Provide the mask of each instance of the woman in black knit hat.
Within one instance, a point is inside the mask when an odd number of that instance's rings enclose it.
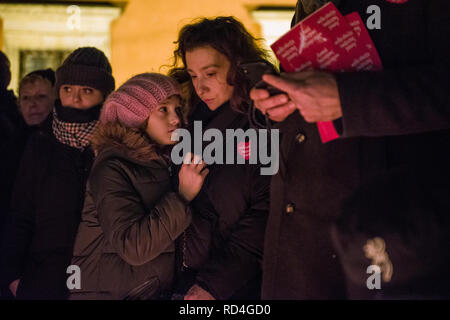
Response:
[[[102,51],[91,47],[75,49],[56,72],[56,88],[59,98],[56,102],[53,114],[44,128],[31,136],[23,156],[12,197],[11,208],[12,221],[4,236],[3,246],[4,256],[2,263],[1,278],[3,287],[7,287],[19,299],[66,299],[68,292],[66,281],[68,275],[66,271],[71,259],[73,244],[80,218],[80,213],[83,205],[86,182],[94,156],[89,147],[90,139],[97,125],[103,102],[109,93],[114,90],[115,84],[110,63]]]

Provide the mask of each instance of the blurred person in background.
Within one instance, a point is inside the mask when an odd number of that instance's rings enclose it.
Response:
[[[0,225],[0,234],[2,234],[3,226],[10,219],[9,208],[13,186],[22,155],[29,137],[35,131],[39,129],[50,130],[49,121],[45,121],[49,116],[54,106],[56,96],[54,88],[55,80],[55,75],[54,71],[50,69],[44,70],[37,70],[28,74],[20,81],[19,88],[19,95],[18,106],[14,101],[9,108],[11,112],[15,113],[18,108],[22,117],[18,118],[15,125],[14,132],[6,133],[2,132],[2,147],[3,153],[1,158],[2,164],[0,169],[2,178],[1,185],[1,212],[2,222]],[[9,131],[6,124],[2,124],[2,131],[5,129]],[[8,293],[9,290],[2,289],[2,292]]]
[[[1,152],[0,161],[0,174],[1,178],[0,185],[0,236],[2,233],[4,224],[7,218],[8,213],[11,190],[15,175],[14,165],[16,161],[14,161],[14,156],[9,156],[8,153],[14,145],[10,142],[16,139],[23,127],[21,118],[17,105],[17,100],[12,90],[7,89],[10,83],[11,78],[10,63],[8,57],[0,50],[0,148]]]
[[[7,89],[10,83],[11,79],[10,62],[7,56],[0,50],[0,155],[0,238],[0,242],[6,224],[9,219],[9,208],[11,195],[11,191],[18,165],[20,154],[23,148],[17,147],[15,142],[21,134],[25,126],[18,110],[17,100],[13,91]],[[0,298],[10,298],[11,296],[8,289],[0,286]],[[0,259],[4,252],[0,250]]]
[[[20,81],[19,88],[19,109],[27,126],[31,127],[40,125],[41,123],[45,121],[53,109],[56,98],[56,94],[54,86],[55,84],[55,72],[51,69],[47,69],[45,70],[40,70],[34,71],[28,74]]]

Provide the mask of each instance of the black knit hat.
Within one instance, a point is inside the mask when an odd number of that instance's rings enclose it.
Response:
[[[58,93],[62,84],[77,85],[82,85],[91,87],[97,89],[102,92],[105,98],[108,94],[114,90],[115,86],[115,82],[112,73],[112,68],[107,58],[103,52],[93,47],[83,47],[77,49],[68,56],[61,66],[56,70],[56,89]]]

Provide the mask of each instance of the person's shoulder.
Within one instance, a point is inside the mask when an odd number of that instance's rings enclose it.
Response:
[[[156,160],[152,160],[145,165],[141,165],[113,153],[109,154],[103,154],[99,153],[96,158],[90,174],[89,183],[92,190],[99,192],[108,188],[116,188],[120,185],[120,188],[133,188],[133,190],[140,190],[156,184],[165,184],[170,178],[169,168]]]
[[[38,150],[47,146],[50,146],[54,144],[54,142],[50,133],[42,130],[39,128],[37,128],[29,134],[27,145],[30,146],[30,145],[34,147],[34,149]]]
[[[14,112],[18,111],[18,108],[17,99],[13,91],[11,90],[0,90],[0,106],[1,110],[9,112],[13,111]]]
[[[39,175],[45,174],[43,169],[48,167],[48,165],[53,163],[53,156],[55,151],[57,147],[55,142],[52,138],[36,129],[27,136],[23,142],[23,152],[21,156],[21,162],[24,162],[23,166],[34,168]]]
[[[101,171],[110,170],[116,170],[120,168],[127,167],[128,167],[125,160],[114,154],[108,152],[103,151],[103,152],[98,153],[95,157],[94,163],[91,171],[94,173]]]
[[[44,121],[38,126],[37,130],[38,130],[44,133],[51,134],[53,131],[52,125],[53,123],[53,115],[51,112]]]
[[[32,132],[29,137],[27,145],[31,145],[36,152],[43,153],[47,153],[49,148],[55,148],[57,144],[57,141],[53,134],[51,130],[41,125]]]
[[[116,183],[120,181],[124,181],[129,180],[127,166],[123,159],[118,158],[113,156],[109,157],[100,157],[97,155],[92,166],[89,179],[89,184],[92,190],[97,191],[107,187],[108,184],[112,182]]]
[[[139,157],[132,153],[124,151],[124,148],[119,147],[115,146],[111,146],[102,149],[96,154],[95,161],[96,165],[104,165],[110,163],[110,164],[119,165],[123,167],[131,168],[135,168],[144,167],[154,169],[163,169],[167,170],[169,165],[167,160],[165,160],[163,156],[158,155],[156,151],[149,154],[149,159],[144,159],[143,156]]]

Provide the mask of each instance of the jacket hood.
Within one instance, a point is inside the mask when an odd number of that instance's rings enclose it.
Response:
[[[96,156],[106,157],[113,156],[119,157],[143,165],[148,165],[156,160],[158,162],[162,163],[167,166],[169,163],[166,148],[160,146],[151,140],[141,129],[125,127],[119,123],[108,123],[106,124],[100,124],[91,139],[91,144]]]

